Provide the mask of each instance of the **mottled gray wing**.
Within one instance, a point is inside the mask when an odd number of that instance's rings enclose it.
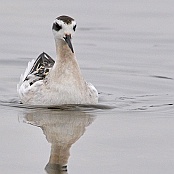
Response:
[[[34,63],[29,73],[26,77],[24,81],[29,79],[31,77],[29,76],[34,76],[39,77],[36,79],[42,80],[40,79],[44,79],[49,72],[50,70],[53,66],[55,62],[49,55],[43,52],[44,53],[41,53]]]

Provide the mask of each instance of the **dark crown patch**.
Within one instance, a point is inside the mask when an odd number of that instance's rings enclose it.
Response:
[[[71,22],[75,20],[74,19],[68,16],[67,16],[64,15],[60,16],[55,19],[60,20],[61,20],[65,23],[69,24],[73,23]]]

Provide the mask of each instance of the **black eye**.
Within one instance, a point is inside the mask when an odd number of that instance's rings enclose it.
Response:
[[[55,31],[60,31],[58,30],[62,29],[62,26],[57,23],[54,23],[52,29],[57,30]]]
[[[77,25],[73,26],[73,30],[75,31],[76,30],[76,26]]]

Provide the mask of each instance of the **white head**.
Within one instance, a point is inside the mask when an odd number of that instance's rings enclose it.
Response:
[[[71,42],[71,40],[76,28],[76,23],[74,19],[68,16],[61,16],[57,17],[53,23],[52,29],[55,40],[60,39],[66,42],[73,53],[74,53],[73,48]]]

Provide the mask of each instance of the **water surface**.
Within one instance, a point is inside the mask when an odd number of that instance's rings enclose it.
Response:
[[[39,174],[56,172],[73,174],[78,173],[92,173],[96,174],[113,173],[127,174],[131,173],[138,174],[156,173],[161,174],[173,174],[174,170],[174,104],[174,26],[174,13],[173,8],[174,2],[170,0],[136,1],[119,1],[110,0],[105,2],[91,1],[82,2],[78,0],[65,2],[51,1],[31,1],[25,2],[20,0],[8,1],[2,3],[0,9],[0,39],[0,102],[0,135],[1,139],[0,152],[1,157],[0,168],[1,173],[9,174],[13,173],[24,174]],[[99,106],[69,106],[58,108],[39,108],[20,106],[16,91],[16,87],[21,73],[25,70],[28,61],[38,56],[43,51],[55,58],[55,50],[51,27],[54,18],[62,14],[66,14],[74,17],[78,23],[76,34],[73,40],[74,49],[83,74],[86,80],[94,84],[100,93]],[[67,167],[60,167],[67,162]]]

